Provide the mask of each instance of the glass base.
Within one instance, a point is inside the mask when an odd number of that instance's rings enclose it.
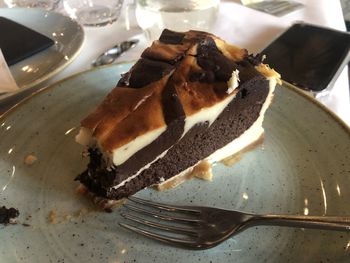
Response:
[[[4,0],[4,2],[7,6],[11,8],[15,7],[26,8],[40,8],[48,10],[52,10],[56,9],[58,5],[60,0],[42,0],[38,1],[32,0]]]
[[[110,8],[103,6],[98,6],[94,5],[96,6],[81,9],[76,12],[76,16],[78,21],[85,26],[101,26],[106,25],[112,23],[116,21],[119,15],[119,11],[115,12],[115,10],[111,10]]]

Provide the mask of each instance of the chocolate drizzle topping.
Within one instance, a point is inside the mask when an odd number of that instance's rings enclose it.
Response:
[[[150,60],[152,59],[142,58],[133,66],[131,70],[131,74],[127,74],[125,79],[123,78],[118,82],[117,86],[125,86],[133,88],[141,88],[163,78],[163,77],[171,72],[175,67],[165,62]]]
[[[224,56],[220,50],[217,47],[213,39],[211,38],[207,38],[199,43],[197,49],[197,62],[200,67],[205,71],[205,76],[207,77],[200,79],[210,83],[215,82],[227,82],[231,77],[233,71],[237,68],[237,64],[233,61]]]
[[[252,65],[256,66],[262,63],[264,59],[264,55],[260,53],[259,53],[255,55],[253,54],[249,54],[247,58],[247,59]]]
[[[164,29],[159,39],[160,42],[167,44],[182,44],[183,40],[185,36],[185,34],[183,33],[171,31],[167,29]]]

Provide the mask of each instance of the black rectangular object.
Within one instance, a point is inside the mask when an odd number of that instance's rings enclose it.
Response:
[[[8,65],[12,65],[45,49],[53,45],[54,41],[47,37],[33,30],[15,22],[4,17],[0,17],[0,47],[6,61]]]
[[[281,75],[282,79],[301,88],[318,92],[332,85],[335,81],[343,68],[349,62],[350,38],[350,34],[344,32],[303,23],[298,23],[293,25],[261,52],[267,56],[265,62],[278,71]]]

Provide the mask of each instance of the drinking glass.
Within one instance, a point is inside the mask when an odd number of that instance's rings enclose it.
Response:
[[[164,28],[176,31],[182,31],[195,30],[210,31],[215,22],[217,17],[220,0],[179,0],[175,1],[171,0],[136,0],[136,16],[137,22],[144,31],[147,39],[151,41],[157,39]]]
[[[63,5],[65,10],[71,18],[75,19],[83,25],[88,26],[101,26],[109,24],[115,22],[119,17],[123,1],[124,0],[63,0]]]
[[[4,2],[7,6],[11,8],[16,7],[35,8],[40,8],[48,10],[53,10],[58,7],[60,0],[4,0]]]

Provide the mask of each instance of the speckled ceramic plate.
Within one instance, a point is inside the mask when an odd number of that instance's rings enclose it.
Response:
[[[62,70],[79,54],[84,40],[84,32],[82,27],[75,21],[68,17],[58,13],[35,8],[0,8],[0,16],[5,17],[30,28],[50,38],[55,41],[54,45],[28,58],[10,66],[10,70],[17,84],[20,89],[16,92],[0,93],[0,100],[39,84],[53,76]]]
[[[99,212],[94,210],[87,199],[74,193],[77,183],[73,181],[76,175],[84,169],[86,162],[81,156],[82,148],[73,141],[80,120],[95,107],[115,84],[121,73],[129,70],[130,63],[97,69],[76,75],[58,83],[34,95],[0,118],[0,204],[20,209],[19,224],[0,228],[0,262],[166,262],[247,262],[350,262],[350,233],[276,227],[256,227],[245,231],[212,249],[204,251],[191,251],[167,246],[129,232],[119,227],[117,223],[122,220],[117,209],[112,213]],[[317,103],[291,87],[278,87],[273,103],[267,113],[264,125],[266,129],[265,142],[256,149],[245,154],[239,162],[232,167],[216,166],[214,170],[215,177],[213,183],[195,179],[176,188],[161,193],[151,189],[139,192],[138,196],[149,199],[180,204],[191,204],[215,206],[259,213],[277,213],[323,215],[350,215],[350,133],[348,128]],[[38,159],[32,166],[25,165],[23,160],[29,154],[35,155]],[[55,224],[49,223],[50,215]]]

